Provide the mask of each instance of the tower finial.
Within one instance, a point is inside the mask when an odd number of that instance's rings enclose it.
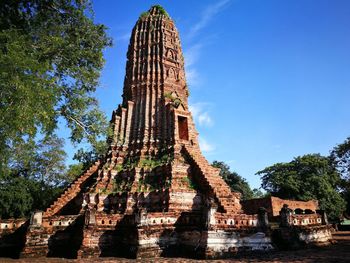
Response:
[[[151,15],[166,15],[164,16],[169,17],[169,15],[166,11],[161,5],[157,4],[158,5],[153,5],[149,11]]]
[[[150,15],[155,16],[159,16],[163,15],[168,18],[170,18],[169,14],[166,11],[161,5],[153,5],[148,11],[141,13],[140,18],[144,18],[149,16]]]
[[[142,19],[147,17],[151,15],[152,16],[160,16],[164,15],[165,17],[170,18],[169,14],[166,11],[161,5],[153,5],[149,10],[142,13],[141,12],[140,18]]]

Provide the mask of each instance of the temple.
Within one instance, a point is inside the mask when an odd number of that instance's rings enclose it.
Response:
[[[64,192],[46,211],[33,213],[30,221],[11,220],[1,222],[2,243],[4,234],[21,236],[17,249],[21,257],[39,257],[44,256],[73,258],[96,257],[122,257],[139,258],[163,256],[171,256],[198,258],[218,258],[231,256],[240,251],[260,251],[274,249],[267,212],[258,205],[246,204],[247,209],[242,209],[239,193],[233,192],[219,175],[219,170],[211,166],[201,152],[198,142],[198,136],[188,104],[189,93],[185,75],[184,62],[178,31],[168,14],[160,6],[154,6],[147,12],[142,14],[133,29],[127,54],[126,72],[121,103],[112,114],[111,123],[113,134],[108,140],[109,149],[105,156],[96,162],[70,185]],[[307,226],[314,231],[314,239],[306,234],[307,242],[327,242],[331,236],[330,231],[321,214],[316,213],[316,206],[311,213],[301,215],[303,221],[293,221],[293,215],[286,206],[280,207],[282,220],[289,231],[297,225]],[[284,238],[282,231],[279,238]]]

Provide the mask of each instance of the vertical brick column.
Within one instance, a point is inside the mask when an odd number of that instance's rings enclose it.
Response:
[[[116,143],[116,146],[119,142],[118,138],[119,140],[120,125],[120,121],[121,117],[117,115],[115,117],[114,135],[114,139],[113,141],[115,145]]]
[[[130,101],[128,101],[127,118],[125,132],[125,137],[124,146],[128,146],[129,142],[130,133],[131,129],[131,124],[132,120],[133,110],[134,102]]]
[[[121,123],[120,134],[121,143],[124,145],[125,139],[125,129],[126,119],[126,115],[127,109],[123,108],[122,109]]]

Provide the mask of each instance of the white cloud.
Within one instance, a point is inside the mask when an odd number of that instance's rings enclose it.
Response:
[[[203,45],[201,44],[196,44],[191,46],[189,47],[191,48],[186,49],[185,53],[184,51],[185,63],[188,68],[189,67],[193,65],[198,59],[200,52],[201,49]]]
[[[124,34],[120,36],[118,36],[117,39],[116,37],[117,41],[129,41],[131,34],[130,36],[130,32]]]
[[[202,44],[196,44],[185,50],[184,54],[185,62],[186,78],[187,82],[190,86],[198,86],[200,83],[200,78],[197,69],[192,66],[197,62],[197,61],[200,55],[200,51],[202,47]]]
[[[199,86],[201,79],[199,75],[198,71],[194,66],[200,56],[201,50],[203,46],[204,41],[193,45],[186,49],[184,53],[185,61],[186,79],[188,84],[191,86]],[[222,0],[215,4],[209,5],[204,9],[198,22],[191,28],[189,33],[187,36],[190,38],[194,37],[195,35],[209,23],[211,19],[225,8],[226,8],[231,0]],[[206,44],[209,41],[205,41]]]
[[[198,117],[198,119],[199,125],[210,126],[212,125],[212,120],[208,113],[209,112],[205,112],[201,113]]]
[[[208,141],[201,137],[199,137],[199,142],[201,150],[205,153],[213,152],[215,150],[215,146],[209,143]]]
[[[192,114],[194,119],[197,119],[198,117],[198,115],[201,109],[201,103],[194,103],[196,104],[191,104],[189,105],[189,109]]]
[[[207,103],[194,103],[189,106],[190,111],[191,111],[195,122],[198,123],[199,126],[205,126],[209,127],[213,125],[213,121],[209,113],[209,109],[211,104]]]
[[[221,0],[215,4],[207,6],[204,10],[201,15],[201,17],[197,23],[191,28],[190,32],[190,36],[194,36],[196,34],[208,24],[212,18],[220,12],[225,8],[226,8],[231,0]]]
[[[186,78],[187,82],[190,87],[198,86],[200,83],[200,79],[199,74],[197,70],[198,69],[192,68],[188,69],[186,66]]]

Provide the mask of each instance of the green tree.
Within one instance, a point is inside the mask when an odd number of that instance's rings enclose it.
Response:
[[[29,212],[38,209],[45,209],[56,197],[71,180],[67,175],[64,163],[66,155],[63,149],[63,140],[53,136],[49,136],[37,141],[30,140],[30,141],[22,144],[15,148],[11,149],[11,158],[8,158],[8,162],[5,173],[0,174],[0,217],[16,217],[27,216]]]
[[[270,193],[265,193],[259,189],[255,188],[251,191],[253,192],[252,197],[253,198],[262,198],[270,195],[268,194]]]
[[[342,143],[334,147],[334,148],[331,152],[331,158],[334,163],[341,174],[342,174],[343,178],[350,180],[350,137],[349,137]]]
[[[32,207],[33,203],[33,198],[31,194],[32,181],[22,177],[15,177],[7,175],[1,175],[0,184],[0,218],[18,217],[22,217],[27,215],[30,211]]]
[[[345,203],[338,190],[341,180],[340,175],[331,162],[330,158],[322,156],[318,154],[310,154],[294,158],[290,163],[278,163],[256,173],[261,176],[262,182],[262,188],[273,195],[281,198],[306,201],[312,199],[317,199],[319,202],[320,209],[324,209],[332,219],[340,216],[345,207]]]
[[[68,169],[66,173],[67,177],[67,180],[72,181],[78,177],[78,176],[82,174],[82,173],[85,169],[83,168],[85,168],[83,163],[76,163],[78,164],[73,164],[69,165]]]
[[[66,154],[63,149],[64,143],[63,139],[58,138],[55,134],[50,136],[47,136],[42,139],[37,141],[31,140],[18,144],[10,150],[11,154],[7,166],[8,167],[7,174],[18,177],[19,176],[35,180],[44,184],[55,186],[64,185],[67,181],[65,174],[66,167],[65,166],[65,162]]]
[[[3,0],[0,6],[0,166],[0,172],[5,173],[8,167],[9,159],[13,158],[11,149],[27,144],[31,147],[40,132],[45,137],[53,134],[57,129],[59,122],[64,121],[71,131],[70,138],[73,143],[80,143],[86,141],[93,145],[98,144],[99,140],[106,135],[107,123],[104,115],[98,108],[97,101],[93,98],[93,94],[98,84],[99,75],[104,63],[103,54],[103,49],[111,45],[111,41],[106,35],[104,26],[93,21],[91,4],[89,0]]]
[[[219,168],[221,169],[220,174],[220,175],[230,187],[232,191],[239,192],[242,194],[242,199],[244,200],[249,199],[253,197],[253,192],[250,187],[246,180],[239,175],[235,172],[230,171],[230,167],[226,164],[224,162],[214,161],[212,164],[213,167]]]
[[[349,137],[342,143],[334,147],[330,155],[332,161],[339,172],[341,173],[342,177],[342,195],[345,200],[346,200],[347,204],[347,206],[346,211],[349,216],[350,212],[350,137]]]

